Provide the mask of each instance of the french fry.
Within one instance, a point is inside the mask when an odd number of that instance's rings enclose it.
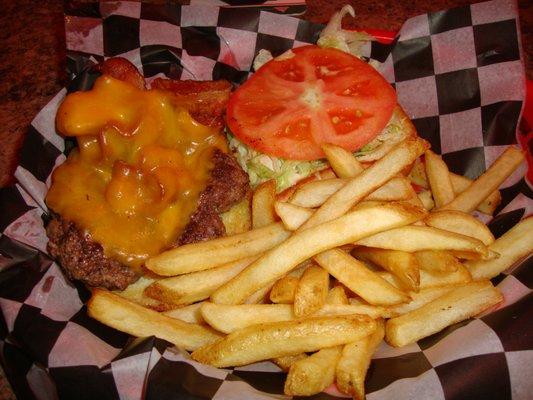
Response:
[[[327,271],[320,267],[315,265],[310,265],[305,271],[298,283],[294,297],[294,312],[297,317],[302,317],[312,314],[323,306],[327,298],[329,286],[329,275]]]
[[[315,180],[328,179],[332,179],[337,177],[333,170],[329,167],[327,167],[322,170],[317,171],[310,176],[299,181],[294,185],[284,190],[276,195],[277,201],[288,202],[291,197],[298,188],[303,185],[307,183]]]
[[[294,204],[276,201],[275,205],[275,209],[276,213],[282,221],[285,227],[289,230],[297,230],[306,220],[310,218],[314,211],[307,208],[294,205]]]
[[[424,222],[429,226],[448,231],[453,232],[478,239],[488,246],[495,240],[493,235],[486,225],[471,215],[463,212],[450,210],[443,210],[441,211],[436,211],[428,215]]]
[[[431,227],[421,226],[403,226],[405,227],[391,229],[360,240],[355,244],[364,246],[409,252],[425,250],[449,250],[455,255],[458,251],[463,259],[467,257],[475,259],[482,258],[482,259],[495,257],[482,242],[477,239]]]
[[[369,194],[397,175],[401,170],[413,162],[418,156],[424,152],[428,145],[424,140],[418,139],[407,139],[383,157],[361,173],[353,178],[326,201],[299,229],[304,230],[342,216],[347,212],[357,203]]]
[[[417,195],[419,199],[423,205],[426,210],[431,211],[435,206],[435,205],[431,192],[428,190],[424,190],[417,194]]]
[[[276,281],[272,288],[270,292],[270,299],[273,303],[282,304],[293,304],[296,291],[300,278],[288,275]]]
[[[333,276],[353,292],[360,296],[369,303],[375,305],[383,305],[387,306],[408,301],[409,297],[403,292],[386,281],[359,261],[339,249],[334,249],[318,254],[314,260]]]
[[[330,164],[336,175],[340,178],[349,178],[355,176],[363,171],[363,167],[355,158],[353,154],[339,146],[328,144],[323,144],[322,148]]]
[[[140,277],[135,283],[131,284],[123,291],[114,291],[112,292],[128,300],[143,306],[160,312],[170,310],[177,306],[173,303],[168,303],[160,299],[154,299],[148,296],[144,293],[145,289],[155,282],[157,278],[146,275]]]
[[[349,179],[337,179],[319,180],[313,181],[301,186],[293,195],[290,200],[290,204],[302,207],[311,208],[320,207],[330,197],[347,183]],[[381,186],[365,197],[365,200],[374,201],[395,201],[408,199],[411,195],[411,189],[409,181],[404,177],[400,176],[393,178]]]
[[[93,318],[113,328],[137,337],[157,336],[170,342],[178,347],[188,350],[193,350],[216,341],[222,336],[209,328],[175,319],[126,300],[108,291],[100,289],[93,289],[91,297],[87,304],[88,315]]]
[[[420,289],[423,289],[442,286],[464,284],[472,281],[472,277],[468,269],[461,264],[457,264],[457,270],[453,272],[443,273],[434,273],[424,270],[420,270]],[[403,286],[402,282],[395,276],[388,272],[380,271],[376,273],[388,282],[401,289]]]
[[[293,304],[296,290],[299,281],[304,272],[307,266],[304,262],[304,265],[291,271],[285,276],[279,279],[274,283],[272,288],[270,292],[270,298],[271,302],[279,304]]]
[[[418,290],[420,282],[420,276],[418,264],[414,254],[402,251],[358,247],[351,252],[357,258],[369,261],[387,270],[397,277],[405,288],[409,290],[416,291]],[[405,301],[406,297],[403,297],[403,301]]]
[[[407,303],[396,305],[388,308],[386,315],[388,317],[395,317],[401,315],[419,308],[424,305],[453,290],[453,289],[459,285],[448,285],[444,286],[430,287],[428,288],[420,289],[419,292],[409,292],[409,295],[412,299]]]
[[[425,163],[426,173],[436,207],[441,207],[449,203],[454,199],[455,195],[449,174],[448,168],[442,158],[429,149],[425,153]]]
[[[373,201],[393,201],[408,200],[413,192],[412,187],[410,183],[406,178],[402,176],[398,176],[393,178],[371,193],[364,200]]]
[[[336,317],[319,317],[300,320],[253,325],[234,332],[212,344],[198,349],[192,353],[192,358],[199,362],[221,368],[232,366],[239,366],[273,358],[287,356],[305,352],[310,352],[355,341],[372,333],[377,328],[374,320],[365,316],[354,316],[344,317],[338,316]]]
[[[164,252],[147,260],[145,266],[150,270],[160,275],[170,276],[204,270],[216,267],[251,256],[258,255],[284,241],[291,233],[284,228],[282,223],[276,223],[271,225],[232,236],[224,237],[207,241],[184,245]]]
[[[408,178],[416,185],[425,189],[429,189],[429,185],[425,169],[424,163],[418,158],[414,163],[412,168],[409,174],[408,173]]]
[[[285,388],[285,394],[292,395],[310,395],[320,392],[333,383],[335,376],[335,366],[342,350],[342,346],[337,346],[320,350],[309,357],[305,357],[293,363],[286,379]],[[327,305],[345,305],[350,304],[343,288],[338,286],[331,289],[328,293],[326,301]]]
[[[429,185],[425,171],[424,163],[417,159],[409,175],[409,179],[414,183],[422,188],[429,189]],[[501,201],[501,196],[500,191],[496,190],[488,195],[477,208],[478,211],[491,216],[500,203]],[[455,196],[456,196],[468,188],[472,184],[472,180],[466,177],[450,172],[449,174]],[[421,201],[425,201],[422,197]]]
[[[533,253],[533,217],[531,216],[521,221],[490,245],[489,249],[500,254],[500,257],[492,260],[482,261],[471,261],[464,263],[472,275],[475,280],[486,278],[491,279],[509,268],[517,262]]]
[[[278,367],[282,369],[283,371],[288,372],[291,366],[297,361],[307,358],[307,355],[304,353],[300,353],[300,354],[288,356],[280,357],[273,358],[271,361],[275,363]]]
[[[464,191],[455,197],[455,199],[441,208],[444,210],[454,210],[469,213],[475,210],[483,201],[486,198],[504,182],[506,178],[512,174],[524,160],[524,155],[520,150],[514,147],[508,147],[496,161],[489,168]]]
[[[213,302],[224,304],[237,304],[241,303],[254,292],[278,279],[307,259],[323,251],[356,241],[363,237],[368,236],[387,229],[411,223],[423,218],[424,214],[423,210],[403,204],[392,203],[388,205],[377,207],[370,207],[351,212],[341,217],[323,224],[296,233],[273,249],[269,251],[212,294],[211,298]]]
[[[275,180],[270,180],[263,183],[258,186],[253,194],[252,201],[252,223],[253,229],[261,228],[270,225],[276,221],[276,215],[274,209],[274,204],[276,200],[276,184]]]
[[[431,273],[436,273],[453,272],[457,270],[460,263],[458,259],[447,251],[439,250],[424,250],[413,253],[418,263],[420,269],[424,270]]]
[[[406,345],[440,331],[446,327],[474,316],[491,307],[501,302],[503,298],[499,290],[493,287],[490,281],[477,281],[458,287],[433,301],[417,309],[397,317],[389,319],[386,324],[386,341],[394,347],[398,347]]]
[[[313,181],[299,187],[291,197],[289,203],[301,207],[312,208],[321,206],[328,198],[345,185],[348,181],[347,179],[333,178],[334,179],[320,180]]]
[[[488,215],[492,215],[501,202],[501,195],[498,189],[491,193],[478,205],[477,210],[483,213]],[[452,173],[450,173],[451,182],[456,196],[464,191],[471,186],[472,182],[469,178],[459,175]]]
[[[207,323],[218,331],[226,333],[229,333],[257,324],[296,320],[297,318],[294,314],[293,306],[289,304],[257,304],[225,305],[208,302],[204,302],[201,308],[202,317]],[[365,315],[372,318],[377,318],[381,317],[387,313],[387,308],[365,304],[325,304],[322,308],[312,315],[312,317],[326,316],[338,316]]]
[[[336,286],[329,290],[326,300],[327,305],[328,304],[349,304],[349,301],[343,286],[338,285],[340,286]]]
[[[201,314],[201,307],[204,302],[197,302],[199,303],[192,304],[164,312],[162,313],[165,315],[172,318],[178,319],[185,322],[197,324],[206,324]]]
[[[149,297],[175,305],[185,305],[206,299],[218,288],[235,276],[252,262],[259,258],[255,256],[232,262],[222,266],[169,278],[161,279],[154,282],[146,288],[145,293]]]
[[[321,392],[333,383],[335,378],[335,366],[341,355],[342,346],[337,346],[322,349],[308,357],[295,362],[291,365],[284,387],[284,394],[292,396],[310,396]]]
[[[244,304],[263,304],[267,302],[269,300],[270,294],[273,284],[270,284],[258,290],[249,297],[244,301]]]
[[[345,345],[335,370],[337,386],[341,392],[351,395],[355,400],[364,400],[365,396],[365,391],[364,384],[367,371],[370,365],[372,356],[384,337],[385,331],[385,325],[384,320],[378,320],[376,331],[370,335],[356,342]]]

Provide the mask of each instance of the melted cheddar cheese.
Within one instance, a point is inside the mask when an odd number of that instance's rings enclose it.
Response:
[[[198,196],[205,187],[212,167],[211,159],[213,148],[227,149],[224,137],[212,128],[197,123],[189,115],[187,111],[177,106],[172,93],[158,90],[140,90],[126,83],[105,75],[97,79],[91,91],[70,93],[59,107],[56,119],[57,130],[64,135],[77,137],[78,148],[72,151],[66,161],[54,171],[51,186],[46,198],[47,205],[62,217],[75,223],[91,235],[92,239],[102,244],[106,255],[134,268],[139,267],[146,258],[156,254],[176,241],[197,205]]]

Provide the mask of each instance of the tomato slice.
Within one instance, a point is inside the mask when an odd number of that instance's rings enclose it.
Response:
[[[294,55],[271,60],[262,67],[231,96],[227,111],[227,123],[232,132],[244,143],[262,153],[286,159],[301,160],[312,160],[325,157],[320,146],[325,143],[338,145],[350,151],[357,151],[382,131],[390,119],[397,102],[395,91],[379,73],[366,63],[351,55],[335,49],[323,49],[316,46],[304,46],[292,50]]]

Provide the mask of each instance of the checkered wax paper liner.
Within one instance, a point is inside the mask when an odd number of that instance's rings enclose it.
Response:
[[[46,256],[46,239],[42,219],[46,214],[44,198],[53,168],[63,162],[72,145],[54,132],[55,111],[68,90],[88,89],[97,75],[89,66],[107,57],[121,55],[135,63],[148,79],[162,74],[181,79],[229,79],[237,83],[247,78],[253,58],[259,49],[267,48],[277,55],[293,47],[315,42],[321,27],[289,16],[245,8],[237,10],[210,6],[168,6],[123,2],[69,6],[65,14],[69,73],[77,77],[48,104],[32,121],[16,172],[17,185],[0,190],[0,268],[0,348],[2,365],[19,399],[245,399],[282,399],[285,375],[269,362],[231,369],[217,369],[197,363],[165,341],[154,338],[134,339],[88,318],[84,304],[90,294],[81,284],[67,281],[56,263]],[[436,151],[442,153],[451,170],[475,179],[508,145],[517,144],[517,125],[524,98],[524,74],[521,60],[516,4],[499,0],[419,16],[406,21],[393,45],[369,44],[364,50],[367,57],[381,62],[379,69],[397,89],[399,101],[413,120],[420,135],[429,140]],[[450,327],[415,344],[397,350],[383,344],[376,353],[366,380],[368,399],[528,399],[533,391],[532,287],[532,258],[493,280],[505,295],[505,304],[489,314]],[[533,194],[523,177],[525,166],[502,185],[502,204],[489,226],[498,237],[531,211]],[[313,399],[335,398],[324,392]]]

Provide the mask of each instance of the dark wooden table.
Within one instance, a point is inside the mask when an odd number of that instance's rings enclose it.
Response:
[[[12,183],[12,173],[17,160],[16,156],[24,136],[26,128],[37,112],[66,84],[65,61],[65,41],[62,9],[64,1],[58,0],[39,1],[31,0],[20,0],[15,2],[0,0],[1,7],[0,22],[2,28],[0,32],[0,74],[2,78],[0,82],[0,119],[2,126],[0,130],[0,186]],[[415,0],[402,2],[394,0],[307,0],[308,10],[303,18],[320,23],[326,23],[333,12],[349,2],[356,10],[356,20],[347,23],[347,27],[398,30],[404,21],[408,18],[424,12],[434,11],[463,5],[477,1],[461,0]],[[526,0],[519,0],[519,8],[527,75],[529,79],[533,79],[533,2]],[[2,374],[0,378],[0,400],[15,398],[8,384]]]

